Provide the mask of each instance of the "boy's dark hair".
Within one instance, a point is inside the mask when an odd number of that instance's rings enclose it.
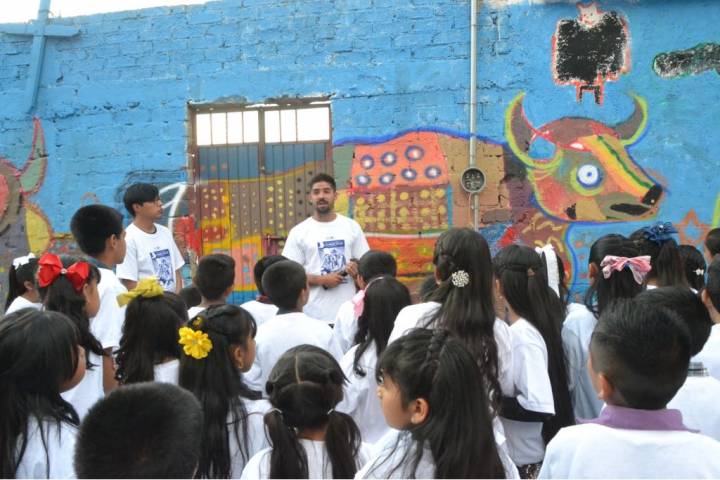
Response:
[[[707,272],[707,280],[705,290],[712,304],[716,310],[720,311],[720,255],[715,255],[708,267]]]
[[[397,274],[397,264],[395,258],[390,254],[386,252],[375,250],[369,250],[358,260],[358,274],[366,283],[378,276],[383,275],[395,277]]]
[[[590,350],[592,364],[594,372],[603,372],[630,408],[650,410],[664,409],[685,381],[689,367],[691,344],[689,331],[677,314],[652,303],[626,299],[619,299],[604,310],[591,337]]]
[[[694,356],[700,352],[709,337],[713,323],[708,311],[698,294],[693,293],[690,289],[679,287],[663,287],[655,289],[648,290],[635,297],[640,304],[653,304],[667,309],[677,314],[689,330],[691,338],[691,355]]]
[[[143,183],[136,183],[128,187],[123,197],[123,200],[125,207],[131,216],[135,218],[135,213],[132,205],[138,204],[142,205],[143,203],[156,201],[159,197],[159,191],[157,187],[151,184]]]
[[[705,287],[705,273],[707,266],[704,256],[694,245],[679,245],[679,252],[684,265],[684,270],[686,278],[691,288],[692,288],[699,292]]]
[[[253,270],[254,280],[257,288],[260,295],[266,295],[264,290],[262,286],[262,277],[266,269],[275,263],[285,260],[289,260],[287,258],[281,255],[268,255],[270,256],[265,256],[258,260],[255,265]]]
[[[190,286],[183,287],[180,292],[179,295],[184,302],[187,309],[200,305],[202,302],[202,298],[199,289],[194,285],[188,285]]]
[[[91,256],[97,256],[105,251],[106,243],[107,239],[113,235],[119,238],[123,231],[123,226],[122,215],[116,209],[103,205],[95,204],[82,207],[75,212],[70,223],[71,232],[82,252]]]
[[[706,236],[704,244],[709,251],[712,257],[720,253],[720,228],[715,228],[710,230]]]
[[[230,287],[234,286],[235,274],[235,260],[228,255],[222,254],[210,254],[203,257],[198,264],[197,271],[195,275],[194,282],[203,297],[208,300],[212,301],[221,300],[224,292]]]
[[[199,402],[191,393],[177,386],[166,383],[145,382],[117,388],[90,409],[79,430],[76,447],[74,465],[78,478],[192,478],[197,466],[202,439],[203,413]]]
[[[315,184],[321,182],[326,182],[331,185],[333,191],[337,191],[335,178],[330,175],[326,173],[318,173],[312,177],[308,184],[311,191],[314,185]]]
[[[289,260],[284,260],[271,265],[264,273],[262,277],[262,286],[267,295],[273,303],[280,308],[287,310],[293,310],[297,307],[298,301],[302,291],[307,287],[307,276],[305,270],[299,263]]]

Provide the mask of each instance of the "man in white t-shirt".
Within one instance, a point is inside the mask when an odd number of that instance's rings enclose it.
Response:
[[[128,289],[133,289],[141,278],[156,276],[165,291],[179,293],[182,288],[181,268],[185,263],[177,247],[169,229],[156,223],[162,216],[162,205],[157,187],[144,183],[137,183],[130,186],[125,193],[123,201],[127,210],[133,218],[133,222],[126,228],[127,253],[124,260],[117,268],[117,275]]]
[[[310,287],[310,298],[303,311],[311,317],[332,323],[341,304],[352,298],[356,291],[353,280],[357,275],[357,260],[370,249],[360,226],[356,221],[334,212],[334,204],[337,196],[335,179],[331,176],[320,172],[311,179],[309,200],[314,206],[313,215],[291,229],[285,243],[282,255],[301,264],[306,270]]]

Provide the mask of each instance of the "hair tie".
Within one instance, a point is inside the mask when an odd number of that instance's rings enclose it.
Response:
[[[470,275],[466,271],[462,270],[457,270],[451,274],[451,281],[454,286],[460,288],[467,286],[470,282]]]
[[[351,300],[353,307],[354,315],[356,319],[360,317],[364,310],[364,302],[367,289],[375,282],[387,277],[383,276],[380,276],[372,279],[366,284],[365,288],[359,291],[355,294]]]
[[[541,247],[536,247],[535,250],[541,257],[544,253],[546,260],[546,268],[548,284],[550,287],[559,297],[560,293],[559,287],[560,283],[560,275],[558,266],[557,257],[554,247],[549,243]],[[532,276],[529,273],[528,276]]]
[[[13,258],[12,264],[15,269],[17,269],[22,266],[27,264],[31,261],[29,260],[36,258],[34,254],[32,253],[27,254],[29,255],[18,257],[14,259]]]
[[[329,416],[336,411],[334,410],[336,409],[332,408],[331,409],[327,411],[326,415]]]
[[[621,271],[626,267],[630,269],[636,282],[641,285],[643,283],[645,276],[651,271],[651,257],[647,255],[630,258],[610,255],[606,255],[603,259],[600,265],[605,279],[609,279],[614,271]]]
[[[213,346],[211,341],[207,333],[187,327],[181,327],[179,330],[179,344],[183,346],[183,350],[186,355],[199,360],[207,357]]]
[[[162,287],[159,283],[157,277],[152,276],[141,279],[136,286],[136,287],[129,291],[117,295],[117,301],[120,307],[126,305],[132,300],[139,297],[146,298],[151,298],[164,295],[164,291]]]
[[[51,253],[46,253],[39,259],[37,277],[39,287],[43,288],[49,286],[61,275],[66,277],[71,283],[74,289],[79,293],[81,292],[83,287],[87,282],[90,272],[90,266],[87,262],[79,261],[65,269],[59,256]]]
[[[527,271],[526,273],[528,277],[533,277],[535,275],[535,271],[531,268],[533,267],[528,267]]]
[[[693,272],[698,276],[703,276],[705,272],[704,273],[704,269],[699,269],[701,268],[697,269]]]
[[[672,239],[672,234],[677,234],[678,232],[670,222],[657,222],[653,224],[642,228],[643,236],[646,239],[660,245]]]

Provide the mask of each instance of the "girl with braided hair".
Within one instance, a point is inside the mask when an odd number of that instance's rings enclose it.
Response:
[[[378,364],[378,394],[387,423],[400,432],[387,435],[375,445],[376,455],[365,465],[355,478],[517,478],[517,470],[497,442],[502,438],[494,432],[484,383],[477,362],[460,341],[445,330],[414,329],[387,347]]]
[[[273,408],[265,416],[265,424],[272,447],[261,451],[251,458],[242,474],[242,478],[253,479],[281,478],[353,478],[359,468],[368,458],[367,449],[361,442],[360,431],[350,416],[334,410],[343,397],[343,386],[346,380],[341,368],[335,358],[323,349],[305,344],[290,349],[282,355],[270,373],[266,386],[266,390]]]

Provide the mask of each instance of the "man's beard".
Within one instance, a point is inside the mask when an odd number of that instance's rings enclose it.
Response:
[[[332,208],[331,205],[326,203],[327,204],[317,204],[315,205],[315,209],[318,213],[322,213],[322,214],[330,212]]]

